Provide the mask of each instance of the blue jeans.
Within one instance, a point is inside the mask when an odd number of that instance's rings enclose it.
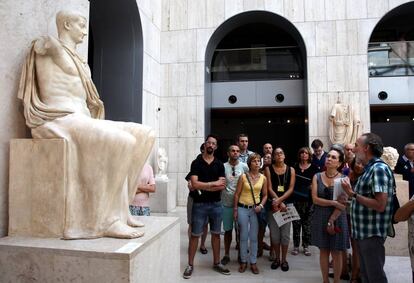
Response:
[[[239,227],[240,235],[240,252],[241,262],[247,263],[248,255],[248,240],[250,240],[250,250],[249,261],[251,264],[255,264],[257,260],[258,242],[257,238],[258,236],[258,219],[256,214],[253,208],[249,209],[241,207],[238,207],[238,217],[237,219]]]
[[[221,234],[221,229],[223,209],[221,201],[217,202],[193,203],[192,212],[192,236],[201,236],[203,232],[204,227],[208,221],[210,224],[210,232],[213,234]]]

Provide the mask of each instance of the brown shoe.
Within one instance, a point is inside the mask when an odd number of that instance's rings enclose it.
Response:
[[[251,270],[253,274],[259,274],[259,269],[258,269],[256,264],[250,264]]]
[[[239,270],[237,270],[241,273],[244,273],[247,267],[247,263],[240,263]]]

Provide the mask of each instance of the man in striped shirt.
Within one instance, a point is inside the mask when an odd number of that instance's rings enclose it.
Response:
[[[351,215],[352,237],[356,239],[359,250],[362,282],[373,282],[377,283],[388,282],[383,268],[385,261],[385,252],[384,243],[387,236],[387,232],[392,220],[392,200],[394,185],[394,181],[393,174],[389,166],[380,160],[383,150],[383,144],[380,137],[372,133],[366,133],[357,139],[354,150],[356,157],[360,159],[365,166],[365,170],[364,175],[360,176],[353,191],[348,181],[341,181],[345,192],[352,198],[351,209]]]

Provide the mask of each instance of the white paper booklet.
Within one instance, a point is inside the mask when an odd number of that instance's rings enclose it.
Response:
[[[273,216],[275,220],[279,227],[289,222],[297,220],[300,220],[300,217],[296,209],[293,204],[287,204],[287,211],[285,212],[281,212],[279,211],[274,213]]]

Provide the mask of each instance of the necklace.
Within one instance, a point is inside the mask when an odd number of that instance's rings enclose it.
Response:
[[[252,173],[249,173],[249,174],[252,180],[253,179],[254,180],[258,178],[260,176],[259,172],[255,177]]]
[[[331,179],[336,177],[339,173],[340,172],[338,172],[332,176],[329,176],[325,170],[325,173],[326,177]]]

